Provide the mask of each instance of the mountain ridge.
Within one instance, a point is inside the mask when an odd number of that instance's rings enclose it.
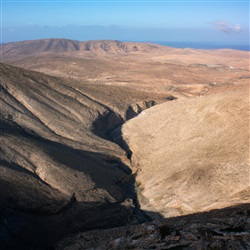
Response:
[[[2,58],[6,60],[8,56],[15,57],[16,59],[25,57],[30,56],[34,56],[40,54],[54,53],[59,54],[64,53],[72,53],[79,54],[83,53],[88,54],[91,52],[96,52],[102,55],[107,54],[119,54],[134,53],[142,51],[150,51],[153,49],[164,47],[159,45],[147,43],[137,43],[121,42],[117,40],[99,40],[81,41],[65,39],[55,38],[49,38],[51,39],[29,40],[17,42],[13,42],[0,45],[0,48],[2,52]]]

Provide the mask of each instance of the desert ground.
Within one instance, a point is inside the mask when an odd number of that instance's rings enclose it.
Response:
[[[44,39],[42,40],[17,42],[0,45],[1,56],[0,73],[0,222],[0,243],[7,249],[145,249],[149,246],[159,249],[185,248],[244,249],[250,248],[249,235],[250,190],[249,157],[249,52],[226,49],[210,50],[180,49],[146,43],[128,43],[116,41],[92,41],[82,42],[63,39]]]

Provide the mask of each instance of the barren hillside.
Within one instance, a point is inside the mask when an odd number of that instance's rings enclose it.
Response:
[[[46,40],[28,41],[0,45],[3,52],[2,58],[2,62],[52,75],[80,81],[93,85],[124,86],[133,90],[142,90],[152,93],[152,92],[165,94],[167,92],[173,95],[191,96],[206,92],[214,85],[226,85],[235,82],[240,78],[245,77],[249,77],[249,52],[229,50],[209,50],[177,49],[153,44],[141,43],[127,43],[116,41],[91,41],[85,42],[57,39],[44,39]]]
[[[177,100],[159,105],[143,112],[137,117],[125,124],[122,129],[122,135],[132,152],[132,162],[135,168],[138,169],[136,178],[141,192],[141,197],[140,201],[143,209],[151,211],[156,211],[168,217],[175,215],[193,213],[199,211],[207,211],[214,208],[220,208],[242,203],[250,202],[249,191],[249,84],[237,84],[239,85],[216,88],[205,96],[188,99]]]
[[[106,227],[122,225],[129,220],[138,220],[133,213],[136,197],[133,186],[133,179],[126,154],[119,146],[106,139],[110,139],[109,133],[127,119],[131,118],[144,109],[154,104],[154,94],[150,95],[141,91],[133,93],[125,88],[121,89],[113,88],[105,89],[94,86],[85,85],[75,81],[68,81],[15,67],[1,64],[0,68],[1,80],[1,92],[0,101],[1,105],[0,124],[1,128],[0,165],[0,195],[0,209],[3,214],[1,221],[9,221],[3,228],[8,236],[12,238],[16,245],[25,240],[30,244],[41,244],[44,233],[48,239],[41,246],[52,243],[63,235],[80,229]],[[68,228],[67,223],[81,215],[81,220]],[[23,222],[12,227],[12,216]],[[112,218],[113,213],[117,214],[117,220]],[[48,230],[48,222],[54,232]],[[103,217],[108,218],[102,221]],[[34,228],[37,223],[38,227]]]
[[[115,249],[130,247],[129,241],[139,239],[142,248],[148,243],[152,248],[169,244],[169,239],[161,238],[161,227],[165,228],[165,222],[158,223],[159,228],[141,237],[145,230],[144,226],[136,226],[132,230],[131,225],[161,218],[225,208],[222,212],[226,217],[223,225],[210,226],[213,220],[207,219],[199,224],[183,224],[176,219],[169,229],[162,229],[171,239],[179,232],[183,232],[180,242],[186,246],[189,239],[197,236],[199,247],[208,244],[202,231],[217,232],[227,246],[237,246],[246,238],[248,206],[244,204],[249,202],[249,52],[229,50],[206,50],[178,49],[146,43],[125,43],[117,41],[92,41],[82,42],[63,39],[34,40],[0,45],[2,53],[0,67],[0,243],[5,249],[51,249],[59,240],[72,233],[83,232],[84,243],[78,236],[71,236],[57,246],[63,249],[69,240],[71,248],[91,246]],[[101,231],[100,237],[89,238],[87,231],[108,228],[127,225],[120,230]],[[227,241],[230,233],[222,234],[223,230],[240,230],[241,238],[231,244]],[[228,213],[226,207],[239,204],[239,208]],[[124,240],[124,244],[112,245],[120,235]],[[130,229],[138,234],[136,239],[128,233]],[[194,236],[185,235],[192,227]],[[239,219],[243,222],[239,225],[234,221]],[[208,217],[202,214],[196,218]],[[240,213],[240,218],[233,211]],[[106,240],[113,231],[112,237]],[[195,215],[187,218],[195,219]]]

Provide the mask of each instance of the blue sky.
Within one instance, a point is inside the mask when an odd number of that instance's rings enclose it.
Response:
[[[127,41],[194,41],[199,42],[208,41],[220,43],[235,44],[242,44],[244,45],[249,43],[249,4],[247,0],[230,1],[218,0],[202,1],[197,0],[189,1],[167,1],[161,0],[157,1],[135,1],[131,0],[95,1],[74,0],[70,1],[55,0],[49,1],[45,0],[35,1],[1,0],[1,42],[8,42],[55,37],[81,40],[112,39]]]

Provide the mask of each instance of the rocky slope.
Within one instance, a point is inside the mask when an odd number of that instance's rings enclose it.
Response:
[[[72,250],[85,249],[98,249],[102,250],[111,249],[194,249],[249,249],[250,245],[250,237],[249,204],[220,210],[216,210],[206,213],[202,213],[166,219],[156,220],[152,222],[134,226],[116,228],[108,230],[104,230],[92,231],[84,233],[80,233],[64,239],[57,245],[56,249]]]
[[[248,83],[216,88],[207,95],[190,99],[181,99],[159,105],[143,112],[137,117],[126,123],[122,128],[122,135],[132,152],[132,162],[134,166],[138,170],[136,179],[141,193],[140,201],[143,209],[146,210],[159,212],[167,217],[209,210],[215,208],[221,208],[250,201],[249,192],[249,89]]]
[[[136,197],[133,186],[133,179],[126,154],[119,146],[109,140],[109,132],[142,110],[152,105],[152,99],[149,99],[149,95],[142,92],[132,93],[124,89],[119,97],[113,96],[113,88],[99,89],[81,83],[48,76],[42,74],[3,64],[0,64],[1,81],[0,86],[0,105],[1,109],[0,118],[0,173],[0,178],[1,242],[10,239],[16,244],[22,244],[45,247],[51,244],[63,235],[79,229],[109,227],[126,224],[130,220],[136,220],[134,204]],[[112,106],[108,106],[111,100],[105,102],[106,98],[101,97],[105,94],[109,100],[112,95]],[[131,108],[132,104],[141,109],[139,111]],[[80,217],[78,221],[70,226],[68,224]],[[113,213],[117,215],[116,219],[112,218]],[[43,241],[44,237],[48,237],[47,241]],[[120,99],[123,95],[129,97]]]

